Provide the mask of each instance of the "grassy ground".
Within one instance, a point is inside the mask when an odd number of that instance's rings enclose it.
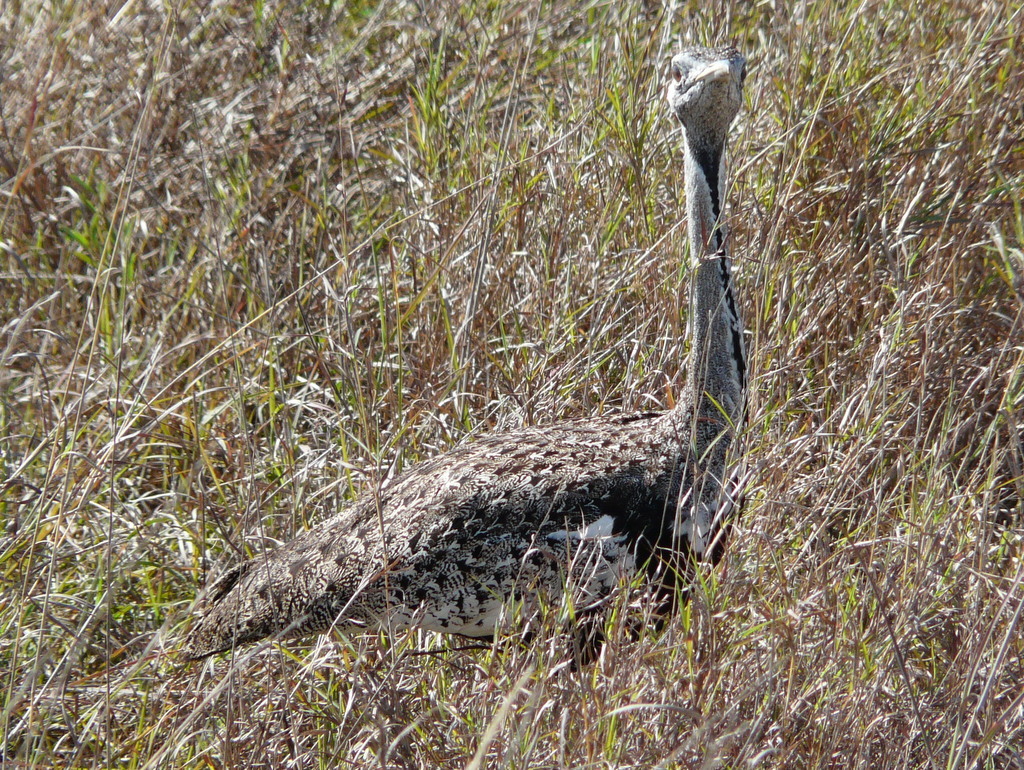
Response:
[[[1014,2],[795,4],[506,3],[103,3],[26,1],[0,3],[0,723],[4,767],[1024,767],[1024,586],[1021,437],[1024,420],[1024,11]],[[317,640],[264,648],[202,666],[183,666],[173,654],[198,587],[225,565],[290,536],[371,483],[481,432],[575,416],[670,406],[683,376],[686,267],[679,135],[661,99],[667,58],[682,43],[735,42],[751,59],[746,109],[733,132],[729,219],[752,355],[752,419],[743,443],[754,472],[746,511],[727,555],[680,618],[635,640],[621,628],[644,618],[643,592],[627,594],[601,661],[580,672],[567,669],[556,636],[467,652],[436,636]]]

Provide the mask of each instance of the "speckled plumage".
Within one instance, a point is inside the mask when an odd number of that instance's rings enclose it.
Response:
[[[640,567],[691,551],[704,552],[714,534],[716,511],[721,507],[728,449],[743,408],[746,375],[742,331],[731,290],[731,273],[718,220],[723,176],[722,157],[726,133],[739,106],[743,59],[733,49],[688,49],[673,59],[669,103],[683,124],[691,253],[697,260],[691,316],[692,349],[687,386],[674,411],[572,421],[485,436],[418,465],[375,490],[367,491],[341,512],[278,549],[235,566],[207,588],[205,611],[184,642],[184,655],[199,658],[273,635],[297,636],[338,629],[419,627],[473,637],[492,636],[510,599],[518,599],[528,612],[541,595],[556,597],[570,585],[577,608],[596,609],[619,582]]]

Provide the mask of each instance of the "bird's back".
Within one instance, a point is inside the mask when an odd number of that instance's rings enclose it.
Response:
[[[330,629],[383,625],[392,629],[412,626],[475,637],[491,636],[509,598],[527,600],[574,585],[575,602],[599,603],[622,577],[630,574],[668,537],[679,514],[678,497],[693,485],[684,420],[675,412],[576,421],[485,436],[418,465],[375,490],[367,491],[348,508],[277,550],[235,566],[207,591],[207,610],[189,636],[184,653],[198,658],[272,635],[304,635]]]

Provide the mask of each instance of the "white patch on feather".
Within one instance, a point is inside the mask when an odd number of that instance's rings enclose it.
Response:
[[[550,540],[561,542],[571,538],[573,541],[606,539],[614,536],[615,519],[610,515],[605,515],[578,530],[558,530],[550,533],[546,536]]]
[[[703,502],[691,508],[690,516],[686,518],[677,526],[673,525],[673,534],[677,537],[687,537],[693,552],[699,555],[703,554],[708,544],[708,538],[711,528],[711,512],[709,506]]]

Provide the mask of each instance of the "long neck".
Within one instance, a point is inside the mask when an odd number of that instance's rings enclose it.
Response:
[[[691,351],[687,387],[696,414],[704,418],[713,418],[735,426],[741,418],[745,403],[747,367],[742,324],[733,292],[731,265],[725,246],[725,233],[720,221],[724,187],[724,142],[715,142],[687,134],[685,156],[686,200],[691,258],[696,262],[696,273],[691,285],[690,312]]]

